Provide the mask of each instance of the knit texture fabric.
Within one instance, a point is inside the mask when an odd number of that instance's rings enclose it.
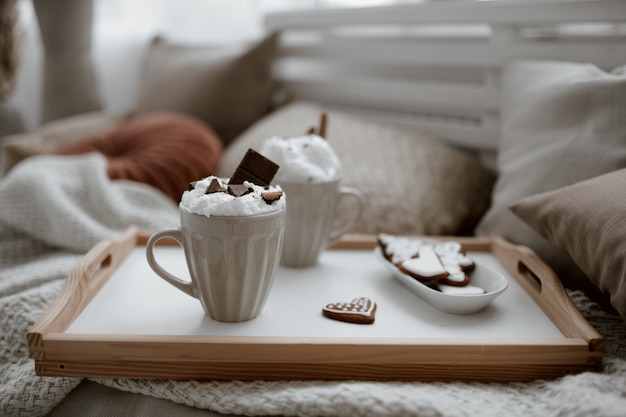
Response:
[[[147,185],[129,181],[110,181],[107,175],[105,158],[95,153],[82,156],[67,157],[51,156],[33,157],[17,165],[0,183],[0,416],[36,416],[45,414],[79,383],[80,379],[35,377],[33,362],[28,355],[26,333],[53,300],[71,270],[86,252],[99,241],[115,238],[129,226],[136,225],[147,232],[163,227],[178,225],[178,213],[176,205],[160,191]]]
[[[72,268],[97,241],[113,238],[133,223],[145,231],[177,224],[177,212],[171,201],[157,190],[141,184],[107,179],[105,159],[96,155],[74,157],[52,157],[32,158],[16,167],[0,184],[0,416],[44,416],[81,381],[77,378],[36,377],[33,362],[28,356],[26,333],[53,300]],[[474,383],[279,381],[180,381],[168,380],[92,379],[98,383],[124,391],[139,393],[225,414],[303,416],[621,416],[626,408],[626,326],[617,314],[603,310],[579,291],[570,291],[570,295],[578,308],[605,339],[605,350],[602,368],[599,372],[586,372],[549,381],[540,380],[526,383]]]

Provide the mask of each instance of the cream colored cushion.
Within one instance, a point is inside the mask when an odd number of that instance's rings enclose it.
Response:
[[[593,291],[593,286],[568,255],[557,248],[518,218],[508,208],[509,204],[524,197],[552,190],[622,168],[626,167],[626,119],[624,111],[626,100],[626,66],[609,73],[589,64],[542,61],[514,62],[504,68],[503,77],[502,134],[498,158],[499,175],[493,194],[493,203],[478,227],[477,234],[484,235],[493,233],[502,235],[512,241],[530,247],[552,267],[567,287]]]
[[[249,46],[238,45],[228,46],[194,46],[173,44],[157,36],[151,45],[144,63],[136,111],[141,112],[164,111],[173,111],[192,115],[213,127],[226,145],[236,136],[269,111],[273,82],[271,71],[277,36],[270,35],[253,45]]]
[[[514,203],[511,208],[514,213],[550,242],[567,253],[601,291],[609,296],[612,304],[626,322],[626,168],[555,190],[528,197]]]
[[[328,139],[342,161],[343,169],[342,184],[355,187],[365,195],[366,207],[362,220],[354,232],[371,233],[385,232],[399,234],[469,234],[488,205],[494,176],[471,157],[426,135],[397,129],[359,119],[334,111],[328,111]],[[312,104],[295,102],[264,118],[235,140],[225,152],[219,172],[221,176],[230,177],[248,148],[259,149],[265,139],[274,135],[285,136],[301,135],[311,126],[317,126],[321,112],[325,109]],[[351,210],[347,204],[338,211],[339,222],[346,216],[345,210]]]

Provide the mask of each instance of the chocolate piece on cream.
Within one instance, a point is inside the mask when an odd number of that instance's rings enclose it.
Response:
[[[268,192],[263,192],[261,195],[262,199],[268,204],[272,204],[274,201],[278,200],[282,197],[283,193],[282,191],[266,191]]]
[[[266,186],[270,184],[279,168],[277,164],[250,148],[246,153],[230,179],[229,184],[243,184],[244,181],[248,181],[261,186]]]
[[[228,193],[236,197],[240,197],[249,193],[253,192],[253,189],[245,185],[241,184],[232,184],[228,186]]]
[[[206,191],[205,194],[210,194],[218,192],[226,192],[226,189],[223,188],[217,179],[213,178]]]

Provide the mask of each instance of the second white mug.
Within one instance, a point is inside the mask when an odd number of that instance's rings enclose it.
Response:
[[[338,241],[345,234],[353,230],[362,217],[364,206],[364,200],[361,193],[353,188],[340,186],[340,179],[319,183],[295,183],[281,181],[279,185],[285,191],[287,210],[285,236],[281,259],[281,264],[290,267],[307,267],[316,263],[322,251]],[[356,209],[351,213],[352,217],[344,224],[333,229],[336,208],[340,200],[345,198],[351,198],[356,200]]]

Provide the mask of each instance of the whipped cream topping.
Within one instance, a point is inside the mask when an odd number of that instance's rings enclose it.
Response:
[[[235,196],[227,192],[228,186],[228,179],[209,176],[196,182],[192,189],[184,192],[179,205],[180,209],[184,210],[191,213],[208,216],[250,216],[263,214],[267,214],[279,211],[286,207],[285,199],[284,195],[275,201],[267,202],[262,196],[263,193],[278,191],[282,191],[279,186],[273,186],[267,187],[259,186],[245,180],[243,184],[252,190],[245,195]],[[223,192],[218,192],[206,193],[207,190],[213,179],[216,179],[224,190]]]
[[[260,153],[280,166],[273,183],[287,182],[304,183],[317,183],[326,182],[338,179],[341,174],[341,163],[336,153],[327,140],[315,134],[284,138],[276,136],[266,139],[261,149]]]

